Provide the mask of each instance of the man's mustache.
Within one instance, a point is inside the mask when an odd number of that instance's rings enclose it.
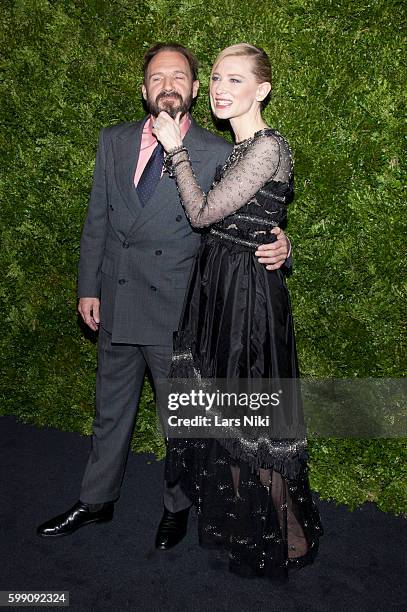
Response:
[[[157,105],[159,101],[163,99],[171,97],[171,98],[175,98],[179,99],[180,103],[184,102],[181,96],[181,95],[176,92],[161,92],[156,98],[156,103]]]

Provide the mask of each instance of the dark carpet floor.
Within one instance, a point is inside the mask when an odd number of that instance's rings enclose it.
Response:
[[[142,612],[175,611],[279,612],[396,611],[407,610],[407,520],[380,512],[374,504],[367,503],[353,512],[317,498],[325,531],[318,558],[314,564],[291,574],[288,584],[278,585],[259,579],[243,579],[226,571],[226,560],[217,553],[201,549],[197,544],[195,515],[191,517],[188,535],[179,546],[165,553],[154,549],[155,532],[162,512],[162,485],[163,463],[148,455],[130,455],[120,499],[116,505],[114,519],[111,523],[88,525],[70,536],[49,541],[38,538],[35,533],[36,526],[54,515],[66,510],[78,499],[80,482],[90,447],[90,439],[75,433],[68,433],[49,428],[42,429],[20,423],[12,417],[1,417],[0,422],[0,526],[1,548],[0,590],[62,590],[70,592],[70,609],[77,611],[134,610]]]

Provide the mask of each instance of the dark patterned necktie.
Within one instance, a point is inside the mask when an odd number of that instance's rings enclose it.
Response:
[[[137,192],[143,207],[146,205],[154,192],[161,177],[164,158],[164,150],[161,144],[158,143],[146,165],[137,185]]]

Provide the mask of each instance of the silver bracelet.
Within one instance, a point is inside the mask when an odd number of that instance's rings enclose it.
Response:
[[[176,178],[173,172],[173,168],[182,161],[189,161],[189,156],[188,151],[185,146],[181,146],[174,149],[172,149],[166,156],[164,160],[164,171],[166,171],[171,178]],[[173,165],[173,158],[177,153],[185,151],[187,155],[187,160],[180,160]]]
[[[166,160],[171,160],[173,156],[182,151],[188,152],[185,146],[184,145],[180,145],[180,146],[174,148],[168,151],[166,155]]]

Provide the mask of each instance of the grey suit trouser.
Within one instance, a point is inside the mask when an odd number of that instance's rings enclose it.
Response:
[[[172,353],[172,345],[132,345],[111,343],[111,335],[100,327],[98,343],[98,365],[96,385],[96,409],[93,425],[91,450],[81,485],[80,500],[85,503],[94,504],[115,500],[119,497],[129,452],[131,439],[137,413],[139,400],[147,364],[154,380],[167,377],[169,371]],[[170,487],[164,482],[164,504],[169,511],[176,512],[190,506],[191,502],[177,485]]]

